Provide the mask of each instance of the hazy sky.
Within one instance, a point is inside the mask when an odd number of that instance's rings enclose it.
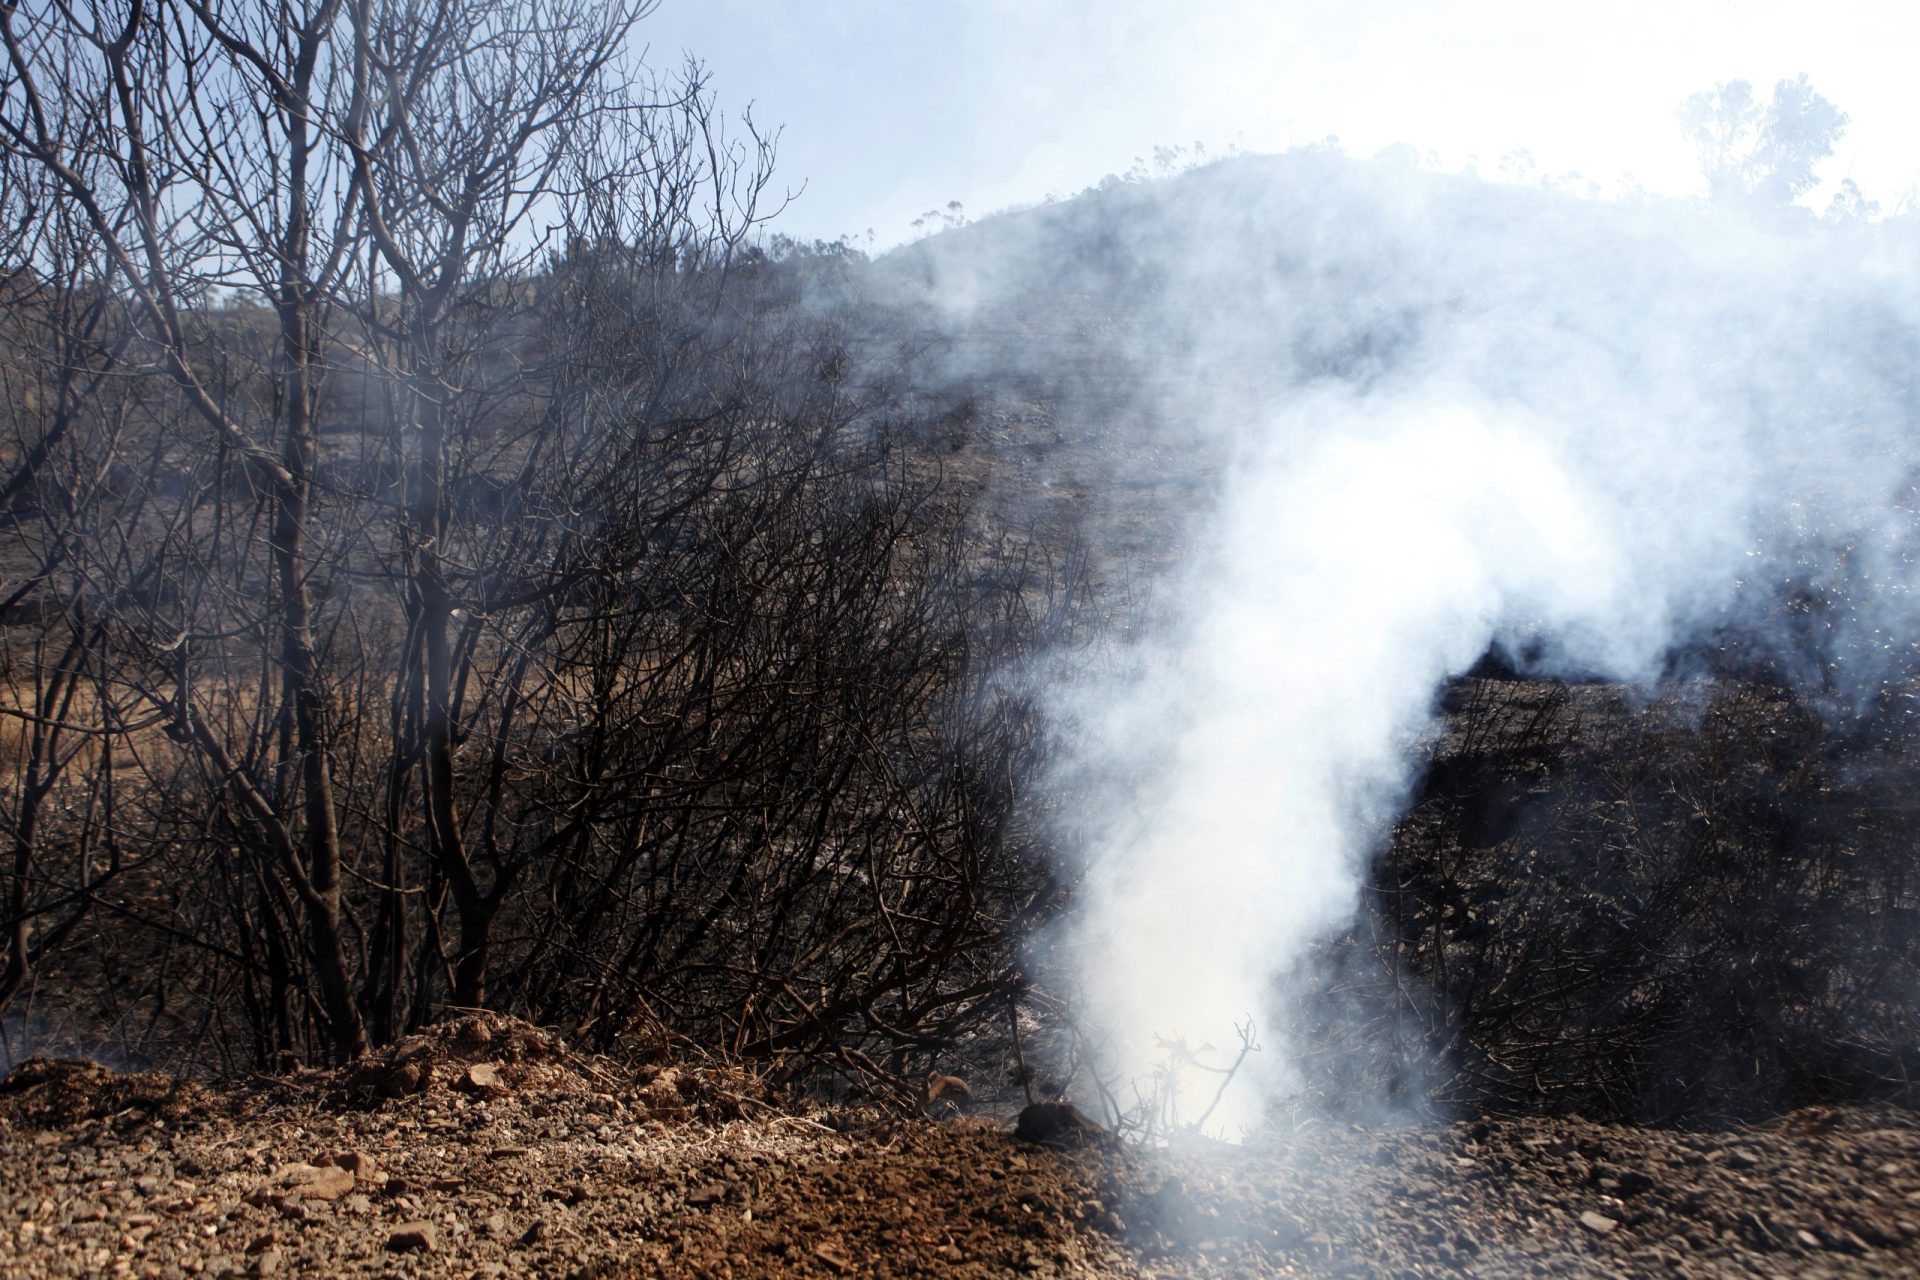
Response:
[[[1081,189],[1166,143],[1270,151],[1336,134],[1357,155],[1405,141],[1455,170],[1473,159],[1483,174],[1498,174],[1502,156],[1523,148],[1550,174],[1574,170],[1611,188],[1628,172],[1647,189],[1682,194],[1697,181],[1673,115],[1681,98],[1720,81],[1746,78],[1762,90],[1799,72],[1853,117],[1844,143],[1824,172],[1831,181],[1848,175],[1890,208],[1920,177],[1920,7],[1891,0],[1607,0],[1267,0],[665,0],[639,33],[656,65],[692,51],[709,64],[725,110],[752,104],[759,122],[784,126],[780,174],[806,193],[780,224],[792,234],[829,237],[874,229],[882,246],[906,237],[915,215],[958,199],[972,216]]]

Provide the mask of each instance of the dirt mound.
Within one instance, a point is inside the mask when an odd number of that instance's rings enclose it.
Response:
[[[475,1012],[434,1024],[353,1065],[331,1074],[327,1082],[356,1101],[368,1102],[451,1089],[483,1096],[502,1096],[524,1090],[567,1093],[602,1092],[610,1081],[604,1067],[571,1052],[559,1035],[499,1013]]]
[[[521,1095],[600,1096],[616,1090],[647,1115],[666,1120],[722,1123],[774,1107],[769,1090],[754,1075],[733,1067],[680,1064],[628,1068],[609,1059],[574,1051],[559,1034],[498,1013],[476,1012],[431,1025],[363,1061],[321,1076],[321,1085],[347,1102],[376,1105],[397,1098],[453,1092],[477,1099],[504,1099]]]
[[[659,1119],[692,1119],[713,1125],[779,1111],[776,1096],[756,1076],[734,1067],[675,1065],[646,1069],[638,1077],[632,1100]]]
[[[125,1120],[135,1123],[156,1118],[170,1122],[206,1112],[217,1096],[205,1087],[156,1072],[121,1074],[91,1060],[35,1058],[22,1061],[0,1083],[0,1117],[19,1127],[45,1129],[92,1120]]]

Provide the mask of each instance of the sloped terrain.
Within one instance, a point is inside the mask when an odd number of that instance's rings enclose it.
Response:
[[[569,1051],[553,1036],[505,1019],[478,1016],[438,1026],[358,1070],[306,1074],[218,1091],[71,1061],[23,1063],[0,1089],[0,1274],[10,1276],[866,1276],[1700,1275],[1909,1275],[1920,1267],[1920,1121],[1898,1109],[1808,1109],[1756,1128],[1694,1133],[1537,1118],[1418,1127],[1306,1124],[1282,1142],[1146,1152],[1099,1136],[1062,1150],[1015,1139],[1005,1116],[960,1116],[942,1122],[782,1106],[738,1073],[663,1066],[632,1073]]]

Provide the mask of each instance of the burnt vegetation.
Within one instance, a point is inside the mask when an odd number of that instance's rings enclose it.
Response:
[[[1134,413],[1091,337],[1078,364],[955,377],[952,347],[920,340],[893,265],[762,237],[775,197],[772,139],[717,116],[699,70],[636,80],[622,53],[647,4],[193,2],[0,7],[0,784],[0,1008],[17,1043],[60,1037],[170,1069],[228,1074],[358,1058],[456,1010],[510,1012],[609,1054],[710,1054],[779,1082],[836,1080],[908,1098],[933,1069],[999,1070],[1026,1014],[1055,1012],[1020,950],[1073,891],[1046,844],[1048,741],[1026,664],[1078,651],[1132,601],[1122,562],[1150,572],[1206,469],[1195,459],[1113,496],[1089,415]],[[1354,931],[1321,947],[1327,991],[1300,1014],[1317,1101],[1395,1091],[1445,1107],[1566,1110],[1671,1120],[1910,1090],[1919,984],[1905,721],[1887,708],[1841,709],[1744,670],[1695,680],[1664,701],[1601,686],[1476,676],[1454,685],[1424,784],[1379,862]],[[1142,326],[1094,295],[1158,288],[1118,250],[1062,301],[1085,331]],[[1125,190],[1088,196],[1095,220],[1127,212]]]
[[[1074,552],[982,524],[972,490],[913,452],[922,421],[876,378],[851,382],[843,325],[823,303],[847,267],[835,251],[749,245],[767,210],[771,140],[716,117],[699,73],[634,82],[620,55],[643,6],[458,3],[6,7],[4,25],[7,835],[5,1004],[20,1033],[73,1031],[131,1058],[226,1072],[353,1058],[455,1008],[507,1008],[597,1048],[722,1053],[780,1076],[822,1064],[884,1084],[985,1020],[1000,1026],[1017,984],[1011,942],[1058,897],[1014,809],[1041,742],[1031,705],[1001,673],[1076,609]]]
[[[1773,676],[1772,665],[1659,691],[1522,679],[1495,669],[1451,684],[1422,782],[1368,882],[1356,927],[1320,948],[1329,975],[1318,1002],[1298,1010],[1319,1043],[1314,1087],[1333,1102],[1370,1077],[1379,1091],[1455,1111],[1551,1112],[1658,1122],[1733,1120],[1802,1106],[1881,1096],[1913,1101],[1920,952],[1907,789],[1915,744],[1905,688],[1864,710],[1797,692]]]

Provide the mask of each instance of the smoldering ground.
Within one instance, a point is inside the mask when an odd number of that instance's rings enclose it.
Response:
[[[1914,657],[1916,267],[1920,241],[1909,219],[1818,218],[1784,201],[1607,202],[1358,160],[1322,148],[1225,162],[1158,183],[1112,183],[1075,201],[1010,215],[910,246],[883,266],[931,303],[950,380],[1035,386],[1057,406],[1064,435],[1100,445],[1109,483],[1152,487],[1167,470],[1216,462],[1219,481],[1186,520],[1188,548],[1104,675],[1089,675],[1079,654],[1052,700],[1069,752],[1057,771],[1059,842],[1083,877],[1074,918],[1040,947],[1067,956],[1116,1098],[1174,1101],[1167,1067],[1191,1051],[1182,1116],[1191,1120],[1215,1089],[1201,1066],[1230,1062],[1247,1019],[1264,1044],[1208,1127],[1231,1130],[1298,1085],[1297,1053],[1274,1023],[1276,973],[1302,982],[1311,945],[1350,919],[1364,866],[1405,801],[1439,685],[1494,647],[1528,672],[1637,682],[1702,675],[1697,653],[1733,643],[1780,678],[1858,713],[1894,692]]]

